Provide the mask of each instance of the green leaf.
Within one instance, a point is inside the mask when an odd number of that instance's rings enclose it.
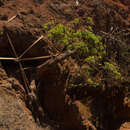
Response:
[[[92,63],[95,64],[96,61],[94,56],[90,56],[84,60],[88,63]]]
[[[79,42],[74,44],[75,49],[77,49],[81,48],[85,46],[85,43],[83,42]]]
[[[73,48],[73,46],[71,44],[67,46],[67,50],[72,50]]]

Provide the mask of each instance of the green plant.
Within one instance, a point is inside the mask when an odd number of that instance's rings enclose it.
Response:
[[[69,50],[78,50],[76,49],[80,50],[79,52],[81,56],[85,57],[85,58],[89,56],[90,55],[95,55],[100,56],[104,54],[105,50],[105,46],[102,44],[101,39],[98,35],[97,37],[93,32],[88,32],[81,30],[76,30],[76,31],[73,29],[65,25],[61,24],[58,24],[54,26],[49,30],[48,31],[48,38],[49,38],[55,42],[57,45],[57,43],[59,44],[63,44],[66,48],[67,50],[71,49]]]
[[[110,72],[113,77],[117,79],[121,79],[121,77],[122,77],[120,72],[119,69],[118,65],[114,62],[104,62],[104,67],[103,68],[109,72]]]
[[[94,25],[94,23],[91,17],[88,17],[87,20],[88,27],[90,31],[86,31],[83,29],[76,28],[81,24],[81,23],[79,19],[75,19],[71,22],[70,23],[72,26],[61,24],[62,23],[56,24],[52,23],[48,23],[44,25],[47,29],[47,35],[50,40],[58,47],[63,46],[63,49],[60,51],[66,51],[73,50],[77,53],[74,55],[78,55],[74,58],[76,58],[79,64],[80,68],[80,79],[84,78],[81,80],[78,83],[71,80],[71,87],[83,86],[87,86],[88,85],[96,87],[99,86],[103,86],[106,75],[107,74],[102,73],[101,77],[95,76],[99,73],[101,73],[99,69],[100,68],[102,72],[105,71],[112,74],[113,78],[116,79],[121,79],[121,74],[116,63],[108,62],[104,62],[103,59],[106,55],[106,45],[102,42],[102,38],[94,33],[92,29],[91,25]],[[79,78],[76,75],[75,74],[75,79]]]
[[[79,19],[77,18],[74,19],[74,20],[70,22],[70,25],[75,28],[80,26],[81,24]]]
[[[90,56],[84,60],[86,61],[86,62],[91,64],[95,64],[96,62],[96,60],[94,56]]]
[[[48,31],[51,27],[51,26],[55,24],[55,22],[53,20],[43,25],[43,29],[44,31]]]
[[[94,25],[94,22],[92,17],[87,17],[86,22],[88,25]]]
[[[92,26],[88,26],[88,30],[92,32],[93,31]]]

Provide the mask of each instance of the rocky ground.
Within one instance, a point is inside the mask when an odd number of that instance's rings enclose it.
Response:
[[[62,71],[62,67],[60,68],[58,64],[52,65],[53,66],[39,69],[25,69],[29,67],[34,67],[46,62],[48,58],[35,61],[25,60],[20,62],[15,59],[10,61],[9,59],[3,60],[1,58],[0,75],[0,130],[7,130],[5,129],[14,130],[39,130],[43,129],[48,130],[54,129],[65,130],[83,130],[87,129],[115,130],[117,129],[124,130],[130,129],[130,103],[128,95],[124,96],[121,92],[117,94],[117,97],[110,97],[109,99],[105,99],[106,93],[101,94],[97,91],[91,92],[91,89],[85,100],[85,103],[81,102],[82,96],[74,101],[70,95],[65,93],[64,89],[65,85],[65,75]],[[126,33],[126,48],[129,49],[130,23],[130,0],[79,0],[79,5],[76,5],[75,0],[46,0],[48,1],[40,0],[0,0],[0,57],[11,57],[21,56],[22,59],[39,56],[46,56],[50,55],[50,43],[43,37],[37,41],[38,43],[25,53],[23,54],[25,50],[44,34],[43,28],[43,24],[51,20],[56,20],[62,23],[67,23],[75,18],[79,18],[84,21],[88,15],[89,16],[93,17],[95,24],[95,32],[99,33],[103,31],[107,33],[112,33],[112,28]],[[21,63],[26,73],[31,90],[28,90],[26,85],[20,72],[20,63]],[[129,58],[126,56],[119,60],[125,71],[129,73],[128,66],[129,68]],[[101,121],[100,127],[97,128],[95,116],[97,114],[103,114]],[[112,99],[119,109],[116,113],[111,113],[111,104]],[[65,61],[75,67],[73,61],[71,58]],[[10,43],[12,43],[17,53],[16,55],[11,47]],[[28,91],[31,96],[27,96]],[[93,106],[94,111],[90,110]],[[35,87],[39,89],[35,91]],[[128,86],[128,83],[123,86]],[[31,99],[31,104],[28,99]]]

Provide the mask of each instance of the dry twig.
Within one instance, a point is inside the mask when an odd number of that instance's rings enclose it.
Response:
[[[41,36],[34,42],[32,42],[34,43],[30,45],[19,57],[20,60],[25,54],[26,53],[37,43],[43,38],[43,35]]]
[[[48,60],[44,63],[38,66],[37,68],[39,69],[49,66],[53,64],[55,64],[60,61],[65,59],[70,56],[74,54],[76,51],[69,51],[71,52],[66,52],[58,55]]]
[[[11,40],[8,34],[7,35],[8,39],[11,47],[13,51],[13,53],[14,53],[20,68],[22,76],[24,81],[25,87],[27,94],[31,91],[30,90],[28,80],[22,65],[20,61],[19,62],[19,58],[16,52]]]
[[[17,12],[17,14],[10,18],[6,23],[7,24],[16,18],[19,14]]]

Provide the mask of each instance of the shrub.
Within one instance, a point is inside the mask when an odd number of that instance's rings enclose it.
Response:
[[[71,26],[62,24],[60,23],[56,24],[53,22],[48,23],[44,25],[44,28],[46,28],[48,37],[54,44],[55,45],[60,47],[62,45],[63,47],[61,51],[75,50],[76,52],[75,57],[77,60],[78,65],[79,63],[80,69],[80,75],[79,73],[81,79],[84,79],[84,81],[82,80],[78,83],[71,80],[70,82],[70,86],[72,87],[83,86],[88,86],[88,85],[96,87],[99,86],[103,86],[104,80],[106,80],[106,78],[107,74],[102,71],[104,71],[108,73],[109,76],[110,74],[115,80],[119,79],[118,80],[122,78],[119,68],[117,64],[113,62],[108,62],[104,61],[104,57],[106,56],[106,47],[105,43],[102,42],[102,38],[94,33],[92,30],[92,26],[90,25],[94,25],[94,23],[91,17],[88,17],[87,20],[88,27],[90,31],[86,31],[85,29],[81,29],[78,27],[82,24],[81,23],[79,19],[75,19],[72,21],[70,23]],[[97,75],[102,72],[102,73],[100,79]],[[79,78],[79,75],[78,78],[75,74],[75,79]]]
[[[121,72],[120,74],[119,69],[116,63],[114,62],[104,62],[104,70],[106,70],[110,73],[112,74],[110,75],[117,79],[121,79]]]

